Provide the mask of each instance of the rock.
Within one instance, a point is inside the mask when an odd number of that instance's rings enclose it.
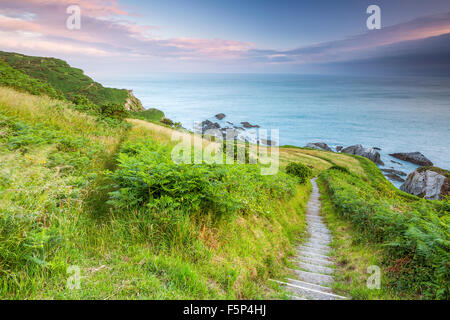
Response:
[[[341,150],[342,153],[345,153],[357,155],[365,157],[377,164],[384,165],[383,161],[381,161],[381,158],[380,153],[373,148],[364,148],[362,145],[358,144],[359,145],[355,145],[347,147]]]
[[[403,164],[399,162],[392,160],[390,161],[393,163],[395,163],[403,166]]]
[[[343,149],[343,146],[336,146],[336,151],[339,152]]]
[[[308,143],[306,146],[306,147],[311,148],[318,150],[325,151],[332,151],[332,150],[326,143],[320,142],[316,142],[318,143]]]
[[[381,151],[382,149],[378,147],[374,147],[372,148],[378,151]]]
[[[217,122],[213,123],[213,122],[209,120],[206,120],[201,123],[201,128],[203,132],[208,130],[215,129],[219,129],[221,127]]]
[[[409,153],[397,153],[389,154],[390,156],[419,165],[424,166],[433,166],[433,163],[421,153],[419,152],[413,152]]]
[[[408,175],[404,172],[398,170],[390,169],[381,169],[381,171],[386,172],[392,174],[403,176],[407,176]]]
[[[435,171],[431,168],[420,168],[410,174],[409,174],[405,182],[400,187],[401,190],[411,194],[433,200],[441,200],[445,196],[450,195],[450,191],[448,174],[446,176]]]
[[[218,113],[220,114],[215,115],[215,118],[219,120],[221,120],[225,118],[226,116],[226,115],[222,113]]]
[[[385,175],[388,179],[395,181],[401,182],[405,182],[405,179],[402,178],[396,174],[390,173],[389,173]]]
[[[251,128],[260,128],[260,126],[256,125],[252,125],[248,122],[242,122],[240,123],[244,126],[243,127],[248,129]]]

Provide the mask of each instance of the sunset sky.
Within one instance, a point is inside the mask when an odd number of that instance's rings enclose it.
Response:
[[[290,72],[309,73],[320,72],[338,66],[346,66],[357,61],[380,61],[387,58],[407,56],[420,51],[421,56],[414,59],[414,64],[428,62],[433,55],[435,64],[440,61],[448,68],[449,37],[445,35],[450,33],[450,0],[344,0],[300,1],[288,0],[274,1],[254,0],[228,1],[204,0],[115,1],[101,0],[32,0],[10,1],[0,0],[0,50],[20,52],[26,54],[61,58],[91,74],[111,74],[129,72],[142,74],[150,72]],[[366,26],[367,8],[372,3],[381,7],[382,29],[369,31]],[[81,7],[81,30],[70,30],[66,29],[67,7],[75,3]]]

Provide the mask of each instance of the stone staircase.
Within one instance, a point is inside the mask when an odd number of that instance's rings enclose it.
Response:
[[[320,195],[317,185],[316,180],[312,178],[312,191],[307,206],[306,220],[309,237],[307,241],[296,248],[296,254],[292,261],[296,267],[290,270],[293,275],[284,281],[273,280],[286,288],[291,294],[291,298],[295,300],[340,300],[349,298],[334,294],[330,286],[333,281],[334,265],[333,261],[329,257],[331,237],[330,232],[324,223],[320,214],[321,203],[319,199]]]

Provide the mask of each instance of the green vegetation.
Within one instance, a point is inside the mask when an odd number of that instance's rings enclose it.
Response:
[[[333,245],[337,259],[336,291],[359,299],[428,298],[448,299],[450,274],[449,201],[428,201],[396,189],[370,160],[361,157],[290,146],[279,148],[281,171],[275,176],[260,176],[260,165],[249,164],[251,148],[248,143],[233,141],[234,161],[242,146],[247,164],[175,164],[171,158],[173,132],[204,146],[214,144],[227,155],[227,144],[179,130],[180,125],[164,117],[164,113],[156,109],[129,112],[141,103],[125,90],[105,88],[61,60],[0,52],[0,298],[40,299],[45,298],[68,299],[253,299],[286,297],[281,289],[268,283],[268,278],[281,278],[286,272],[293,245],[304,230],[304,209],[311,187],[307,179],[318,175],[323,197],[323,213],[335,238]],[[372,264],[382,268],[382,289],[370,290],[366,288],[367,268]],[[66,288],[69,266],[81,267],[81,290]],[[449,177],[448,170],[426,167],[418,170],[430,169]]]
[[[286,167],[286,173],[287,173],[298,178],[300,182],[301,183],[305,183],[311,176],[312,178],[312,170],[304,164],[295,162],[290,162]]]
[[[124,108],[130,96],[128,91],[124,89],[105,88],[100,84],[94,81],[89,77],[85,75],[81,69],[73,68],[64,61],[59,59],[28,56],[20,54],[0,51],[0,60],[2,60],[15,69],[19,70],[32,78],[37,79],[48,84],[67,99],[72,102],[77,95],[83,95],[96,105],[102,105],[111,103],[120,105]],[[136,99],[130,107],[130,109],[139,110],[143,108],[140,102]]]
[[[450,179],[450,171],[438,167],[430,166],[425,166],[417,169],[418,172],[428,171],[427,170],[433,171],[442,175]]]
[[[298,185],[294,179],[283,173],[277,176],[260,176],[257,165],[177,165],[170,161],[171,129],[134,119],[129,126],[111,126],[90,115],[74,110],[71,103],[23,93],[0,87],[0,298],[40,299],[45,298],[72,299],[140,299],[228,298],[232,299],[282,297],[282,293],[267,283],[269,278],[279,277],[284,272],[291,246],[304,228],[303,213],[309,190],[309,185]],[[68,266],[79,266],[81,273],[81,290],[66,288]]]
[[[164,112],[160,110],[153,108],[152,108],[142,111],[138,111],[130,112],[130,117],[132,118],[144,120],[151,122],[158,122],[164,119],[165,117]]]
[[[22,72],[15,69],[9,66],[4,62],[0,60],[0,85],[3,86],[11,87],[19,91],[28,92],[34,95],[46,95],[53,98],[61,98],[61,95],[48,84],[39,80],[32,78]]]
[[[353,173],[347,173],[340,170],[326,170],[321,174],[320,179],[337,213],[351,223],[354,229],[358,231],[357,243],[381,244],[383,249],[382,261],[386,275],[387,286],[394,292],[404,295],[418,295],[428,299],[431,298],[448,299],[450,270],[448,264],[450,257],[450,242],[448,234],[449,210],[448,201],[427,201],[402,192],[394,188],[382,175],[376,166],[366,158],[356,157],[368,174],[363,177]]]

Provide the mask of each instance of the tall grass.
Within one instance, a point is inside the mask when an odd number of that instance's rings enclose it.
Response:
[[[169,191],[160,199],[175,195],[178,201],[186,195],[189,200],[180,200],[181,206],[170,205],[162,200],[158,202],[144,197],[142,202],[132,203],[120,198],[126,205],[107,204],[109,193],[128,187],[120,183],[131,163],[123,160],[119,152],[144,163],[148,153],[156,152],[148,164],[153,168],[158,165],[158,155],[164,156],[169,147],[170,131],[153,132],[145,125],[136,125],[129,131],[126,126],[112,126],[86,114],[75,111],[69,103],[23,93],[0,87],[0,298],[38,299],[43,298],[66,299],[135,299],[262,298],[277,295],[277,291],[267,290],[267,279],[281,274],[292,244],[303,227],[303,210],[309,190],[307,185],[296,185],[285,175],[263,179],[256,176],[252,170],[240,171],[240,167],[216,168],[215,176],[224,175],[222,180],[205,180],[212,175],[199,169],[186,176],[197,179],[196,174],[201,174],[199,182],[212,185],[198,191],[205,194],[198,206],[190,205],[196,201],[189,197],[189,190]],[[66,287],[67,266],[80,266],[81,274],[81,290],[72,290]],[[221,192],[224,208],[233,203],[222,215],[214,207],[207,204],[211,200],[209,192]],[[161,179],[178,169],[166,161],[167,171],[162,171],[154,187],[166,188]],[[150,174],[146,169],[142,166],[142,173]]]
[[[338,170],[326,170],[321,175],[321,179],[325,184],[331,200],[340,215],[351,222],[359,231],[361,241],[365,241],[382,244],[385,249],[384,256],[385,270],[389,273],[390,287],[400,292],[431,298],[449,299],[449,292],[450,268],[448,264],[450,260],[450,238],[448,233],[449,213],[448,201],[430,201],[411,196],[397,190],[389,184],[376,167],[368,161],[361,160],[363,166],[368,171],[369,181],[364,177]]]

